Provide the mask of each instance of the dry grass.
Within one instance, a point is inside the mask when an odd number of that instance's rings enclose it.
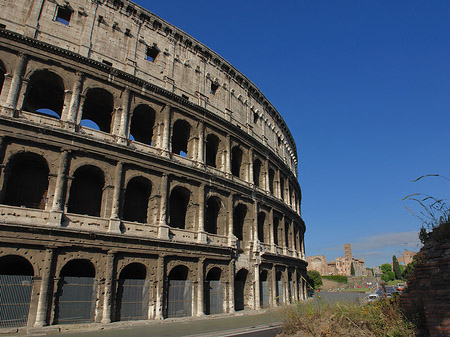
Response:
[[[416,332],[414,324],[408,321],[402,313],[399,307],[397,300],[383,300],[383,299],[362,306],[354,303],[337,303],[333,304],[320,302],[299,303],[289,307],[284,308],[283,313],[284,319],[283,332],[280,336],[311,336],[315,337],[342,336],[401,337],[416,336]]]

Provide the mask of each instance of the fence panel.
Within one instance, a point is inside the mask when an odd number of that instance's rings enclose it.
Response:
[[[169,280],[168,297],[168,317],[183,317],[192,315],[192,286],[191,281],[181,280]]]
[[[223,288],[222,283],[219,279],[215,281],[207,281],[205,285],[206,297],[206,314],[218,314],[223,312]]]
[[[148,297],[145,285],[145,279],[119,279],[117,298],[117,314],[116,319],[121,321],[132,320],[138,320],[147,319],[148,304]]]
[[[27,323],[31,297],[33,281],[33,277],[28,275],[0,275],[0,328],[25,326]]]
[[[277,280],[277,304],[284,303],[283,292],[283,281],[281,280]]]
[[[260,290],[260,299],[261,307],[264,308],[268,307],[269,305],[269,284],[267,280],[263,281],[261,281]]]

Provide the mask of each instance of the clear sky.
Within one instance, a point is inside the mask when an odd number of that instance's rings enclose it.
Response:
[[[420,249],[417,234],[421,224],[404,206],[420,211],[417,205],[400,200],[406,195],[416,192],[428,193],[441,198],[449,197],[450,182],[435,177],[412,183],[413,179],[425,174],[436,173],[450,177],[450,1],[446,0],[388,0],[344,0],[236,1],[157,1],[137,0],[135,2],[176,26],[214,50],[248,77],[264,94],[283,116],[295,139],[299,158],[299,182],[302,189],[302,214],[307,226],[305,237],[307,255],[325,255],[329,261],[344,255],[343,244],[351,243],[354,257],[365,259],[368,267],[391,261],[393,254],[400,255],[402,251]]]

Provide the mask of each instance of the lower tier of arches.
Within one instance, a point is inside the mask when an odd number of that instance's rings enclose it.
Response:
[[[305,284],[306,264],[302,260],[283,259],[277,256],[258,256],[258,252],[243,256],[230,251],[222,252],[203,251],[198,247],[166,247],[162,244],[154,243],[142,248],[138,244],[112,243],[95,237],[83,240],[67,237],[62,240],[72,243],[51,242],[38,235],[32,240],[33,233],[23,236],[21,242],[13,242],[7,238],[12,233],[1,234],[0,251],[0,328],[70,324],[157,319],[230,313],[243,310],[267,308],[292,303],[305,298]],[[16,237],[22,236],[16,232]],[[59,233],[53,233],[57,238]]]

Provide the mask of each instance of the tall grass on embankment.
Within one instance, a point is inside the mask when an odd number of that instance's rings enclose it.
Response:
[[[364,336],[377,337],[401,337],[416,336],[416,330],[415,325],[406,318],[401,311],[398,304],[398,300],[381,299],[364,305],[360,305],[355,303],[331,303],[319,301],[317,302],[300,302],[294,305],[282,309],[284,322],[282,336],[312,336],[316,337],[341,336],[354,336],[360,337]]]

